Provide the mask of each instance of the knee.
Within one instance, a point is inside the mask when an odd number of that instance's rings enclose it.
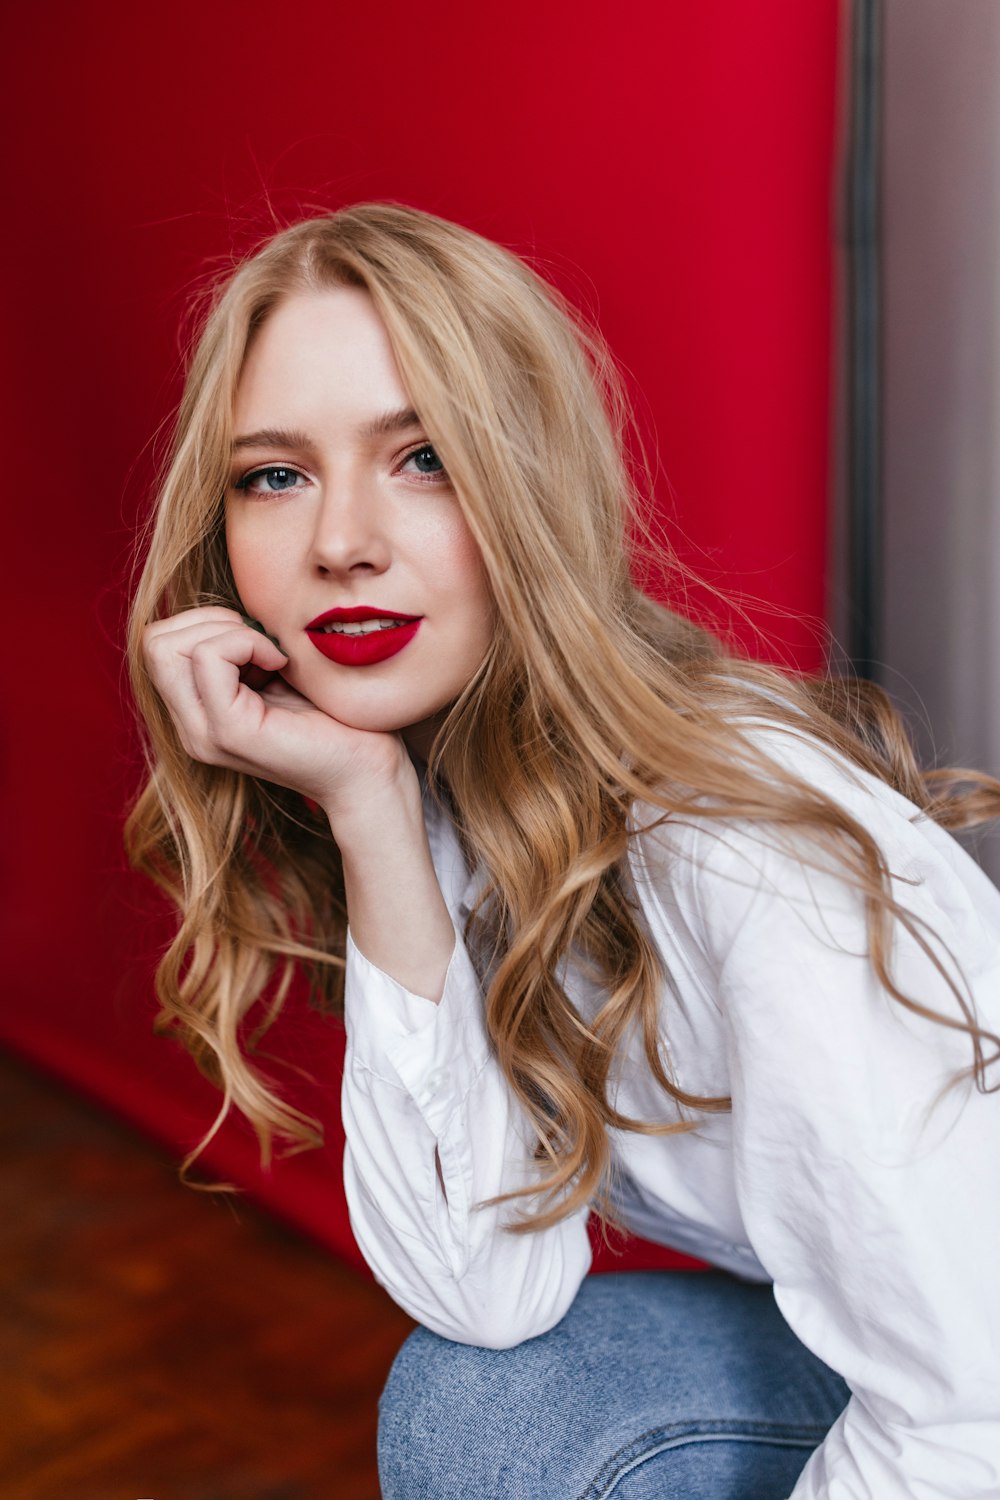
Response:
[[[378,1450],[379,1472],[384,1500],[439,1500],[522,1493],[512,1470],[517,1465],[518,1431],[525,1436],[519,1412],[538,1412],[522,1370],[521,1346],[507,1350],[493,1350],[457,1344],[419,1327],[405,1342],[392,1367],[379,1407]],[[497,1492],[498,1480],[515,1486]]]
[[[599,1316],[600,1289],[586,1283],[571,1311],[553,1330],[508,1349],[490,1349],[459,1344],[420,1328],[407,1339],[395,1361],[380,1404],[379,1468],[384,1500],[489,1500],[493,1497],[550,1497],[579,1494],[586,1486],[579,1477],[598,1470],[610,1434],[618,1442],[613,1415],[604,1410],[608,1383],[615,1381],[615,1363],[607,1350]]]

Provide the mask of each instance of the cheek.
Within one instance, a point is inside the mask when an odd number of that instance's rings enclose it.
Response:
[[[246,544],[244,529],[235,521],[231,512],[227,509],[225,524],[226,547],[230,567],[237,590],[241,597],[245,594],[246,585],[251,582],[252,558]]]
[[[464,518],[456,521],[450,531],[448,542],[449,573],[454,582],[456,594],[460,596],[467,611],[480,616],[485,630],[492,620],[493,612],[492,595],[481,553]]]
[[[226,522],[226,542],[231,572],[239,596],[249,613],[259,618],[268,610],[272,596],[282,592],[281,581],[284,571],[281,547],[273,545],[273,538],[263,536],[260,527],[245,524],[244,519],[228,515]]]
[[[497,628],[497,613],[494,599],[478,549],[474,555],[469,575],[468,610],[470,618],[470,646],[478,666]]]

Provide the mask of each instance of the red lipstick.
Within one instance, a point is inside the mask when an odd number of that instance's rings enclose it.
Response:
[[[331,609],[309,623],[305,628],[314,646],[328,659],[345,666],[365,666],[382,662],[397,654],[413,639],[423,618],[366,606]],[[383,623],[362,633],[347,633],[332,627],[340,625],[353,625],[368,621],[379,621]]]

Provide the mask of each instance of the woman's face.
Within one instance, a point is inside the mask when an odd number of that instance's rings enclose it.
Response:
[[[251,343],[236,395],[232,477],[226,499],[226,536],[232,571],[244,608],[275,636],[291,660],[281,675],[319,708],[351,727],[380,731],[403,730],[410,747],[425,756],[439,719],[481,664],[492,633],[493,609],[481,558],[452,488],[404,389],[387,334],[368,293],[353,287],[290,296],[269,317]]]

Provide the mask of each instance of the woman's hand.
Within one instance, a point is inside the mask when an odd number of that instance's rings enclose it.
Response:
[[[357,804],[357,799],[385,791],[415,774],[399,735],[361,730],[346,726],[319,709],[276,675],[256,691],[240,675],[279,673],[289,659],[271,639],[249,625],[236,611],[220,607],[199,607],[156,622],[145,629],[144,650],[149,673],[174,722],[183,748],[196,760],[246,773],[293,789],[320,804],[334,821],[337,811]]]
[[[235,611],[219,607],[194,608],[147,627],[143,646],[151,677],[171,715],[183,747],[194,759],[275,782],[308,796],[324,808],[342,856],[349,921],[356,944],[371,961],[415,993],[434,1001],[440,997],[456,936],[430,857],[417,777],[399,734],[359,730],[340,724],[276,676],[258,691],[240,678],[246,668],[277,674],[289,660],[273,641],[250,626]]]

